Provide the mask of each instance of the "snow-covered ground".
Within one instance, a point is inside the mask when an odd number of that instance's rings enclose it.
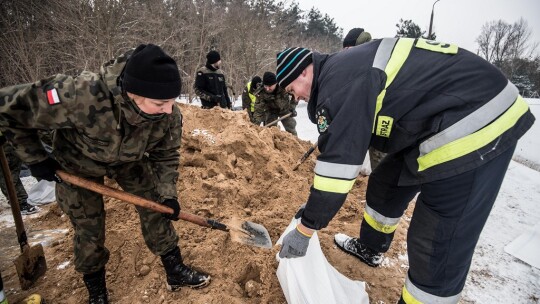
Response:
[[[540,123],[535,123],[530,131],[520,140],[514,156],[515,161],[511,162],[497,200],[480,238],[473,260],[468,279],[463,294],[462,303],[540,303],[540,270],[523,262],[504,251],[504,247],[540,222]],[[315,142],[318,136],[316,126],[310,122],[307,116],[306,103],[301,101],[297,109],[297,130],[300,138]],[[537,119],[540,118],[540,99],[527,99]],[[27,188],[36,182],[32,177],[26,177],[22,178]],[[5,198],[0,193],[0,204],[6,205]],[[236,105],[242,103],[237,99]]]

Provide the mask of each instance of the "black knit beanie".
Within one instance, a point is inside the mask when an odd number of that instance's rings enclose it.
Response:
[[[371,36],[368,32],[365,32],[363,28],[353,28],[348,32],[343,41],[343,48],[356,46],[362,44],[366,42],[371,41],[372,37]]]
[[[291,47],[293,48],[288,48],[281,52],[277,54],[277,80],[280,86],[284,88],[296,79],[303,71],[308,65],[312,63],[312,52],[308,49],[303,48],[299,47]]]
[[[251,87],[254,88],[258,87],[258,86],[262,81],[260,77],[258,76],[254,76],[251,81]]]
[[[348,47],[352,47],[356,45],[356,40],[363,31],[364,33],[364,29],[362,28],[353,28],[348,32],[343,41],[343,48]]]
[[[181,80],[178,68],[174,59],[169,56],[158,46],[151,44],[145,45],[141,43],[134,51],[130,57],[126,65],[123,77],[123,90],[143,97],[155,99],[169,99],[179,97],[181,89]]]
[[[220,56],[220,54],[216,51],[210,51],[206,56],[207,60],[207,64],[213,64],[217,62],[221,59]]]
[[[277,83],[276,75],[272,72],[267,71],[267,72],[264,73],[263,78],[263,85],[267,86],[271,86]]]

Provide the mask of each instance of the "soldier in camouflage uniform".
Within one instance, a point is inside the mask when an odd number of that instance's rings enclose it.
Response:
[[[256,97],[255,95],[259,93],[262,86],[262,79],[258,76],[254,76],[250,82],[248,82],[242,93],[242,109],[245,109],[247,112],[251,122],[254,122],[254,116]]]
[[[227,86],[224,73],[220,68],[221,62],[220,54],[216,51],[211,51],[206,55],[207,61],[205,65],[197,70],[194,86],[194,91],[201,101],[203,109],[210,109],[216,106],[231,109],[232,105],[227,89]]]
[[[263,76],[263,83],[264,89],[257,95],[257,99],[255,103],[254,123],[259,125],[262,121],[265,125],[287,114],[291,113],[292,115],[282,120],[281,121],[286,131],[294,135],[298,135],[295,129],[296,125],[296,121],[294,118],[296,115],[296,109],[297,103],[291,95],[285,92],[285,90],[277,84],[276,75],[271,72],[265,72]]]
[[[12,180],[14,184],[16,193],[17,199],[19,203],[20,211],[22,215],[26,215],[33,214],[39,212],[38,208],[27,203],[28,195],[24,187],[20,178],[20,174],[22,162],[15,154],[12,147],[8,144],[4,144],[6,140],[0,131],[0,144],[3,148],[11,174]],[[0,172],[0,186],[2,192],[6,198],[9,198],[7,184],[3,174]],[[0,171],[3,170],[0,167]]]
[[[160,256],[166,271],[168,290],[176,290],[183,286],[195,288],[209,285],[210,277],[183,264],[178,244],[178,237],[170,220],[177,220],[180,209],[176,188],[178,176],[179,152],[182,128],[182,117],[179,109],[175,104],[175,98],[179,96],[181,82],[176,62],[157,46],[148,44],[129,51],[104,65],[99,74],[85,71],[75,78],[60,74],[34,83],[7,87],[0,90],[0,127],[20,158],[28,164],[33,175],[39,178],[57,181],[56,196],[61,209],[69,216],[75,231],[74,241],[75,269],[83,274],[83,278],[89,292],[89,303],[108,303],[104,267],[109,257],[109,252],[105,246],[105,212],[102,195],[60,181],[54,171],[61,169],[102,184],[105,176],[116,180],[123,190],[151,200],[158,201],[174,210],[174,214],[161,214],[136,206],[140,218],[142,231],[147,247],[155,254]],[[56,129],[53,144],[55,160],[47,154],[37,137],[38,129]]]
[[[357,46],[372,40],[371,34],[367,32],[362,28],[352,28],[345,37],[343,41],[343,49],[345,50],[351,47]],[[371,169],[373,171],[387,154],[380,151],[370,146],[369,149],[369,153]]]

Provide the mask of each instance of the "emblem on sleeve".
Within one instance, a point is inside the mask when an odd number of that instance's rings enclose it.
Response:
[[[52,89],[47,91],[47,99],[49,104],[52,105],[59,104],[61,103],[61,99],[60,101],[57,90],[54,88]]]
[[[327,112],[325,108],[322,109],[317,111],[316,115],[317,119],[318,132],[320,133],[324,133],[328,128],[330,123],[330,120],[328,116]]]

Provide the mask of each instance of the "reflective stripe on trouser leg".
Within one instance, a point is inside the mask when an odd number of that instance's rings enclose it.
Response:
[[[158,255],[162,255],[168,253],[178,245],[178,236],[170,220],[163,217],[160,213],[141,207],[136,207],[139,215],[142,233],[146,244],[152,253]],[[158,197],[154,187],[154,182],[151,177],[147,162],[141,161],[140,162],[127,164],[116,169],[114,178],[125,191],[150,200],[156,201]]]
[[[102,195],[76,186],[72,186],[66,183],[56,183],[56,194],[57,202],[62,210],[69,218],[74,228],[74,238],[73,242],[74,250],[74,262],[75,270],[82,273],[92,273],[97,271],[104,267],[109,258],[109,251],[105,246],[105,213]],[[82,176],[85,178],[98,183],[103,183],[103,178],[93,178]]]
[[[373,250],[380,252],[386,252],[391,244],[398,222],[409,203],[414,197],[418,191],[419,186],[413,186],[401,187],[397,185],[403,164],[403,158],[401,155],[391,154],[384,158],[377,168],[373,171],[369,178],[366,195],[367,202],[363,220],[361,225],[360,236],[361,242]]]
[[[449,178],[423,184],[421,193],[418,198],[408,231],[407,244],[409,263],[409,271],[408,275],[410,282],[420,290],[436,299],[442,298],[446,300],[460,294],[464,286],[478,239],[494,203],[515,147],[515,145],[495,158],[477,168]],[[415,299],[427,303],[440,303],[433,300],[425,301],[425,294],[419,294],[407,288],[407,292]],[[408,296],[403,294],[405,300]]]
[[[410,280],[408,275],[407,275],[405,284],[403,288],[401,297],[405,303],[410,304],[422,304],[424,303],[429,304],[433,303],[440,304],[453,304],[458,302],[461,296],[461,294],[456,295],[448,297],[440,297],[427,293],[423,291],[419,288],[414,285]]]

